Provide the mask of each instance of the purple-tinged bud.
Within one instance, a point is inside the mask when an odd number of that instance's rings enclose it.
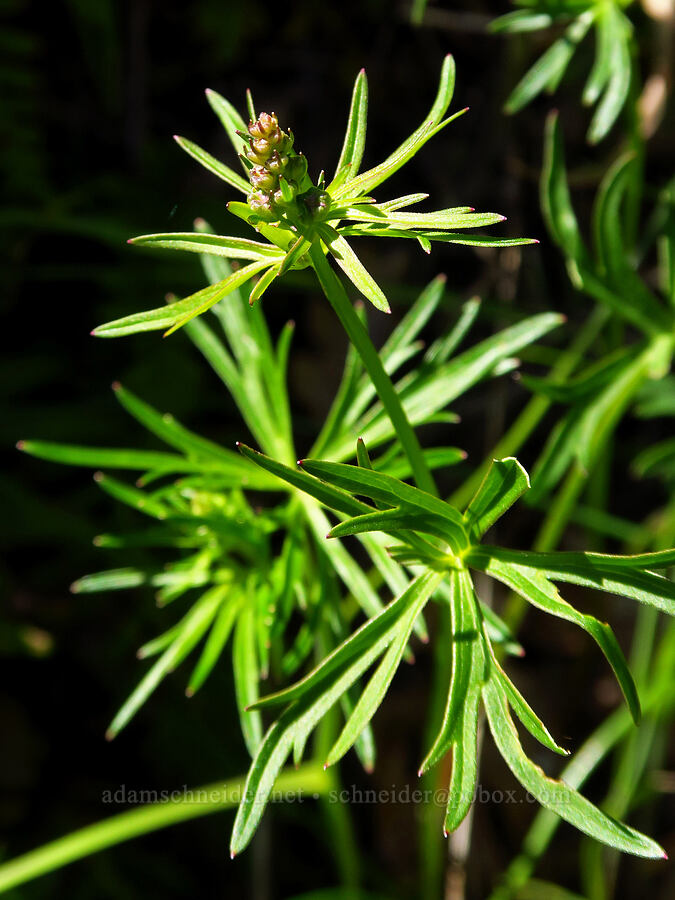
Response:
[[[317,188],[313,188],[302,195],[301,199],[310,216],[315,217],[319,216],[326,212],[330,205],[331,199],[328,193]]]
[[[266,138],[278,129],[278,120],[276,114],[270,114],[263,112],[259,116],[256,122],[250,122],[248,128],[249,134],[255,139]]]
[[[268,157],[272,150],[270,142],[264,138],[251,141],[251,148],[255,153],[264,158]]]
[[[249,175],[250,182],[255,189],[265,191],[273,191],[277,186],[277,177],[269,171],[265,166],[257,165],[250,170]]]
[[[271,220],[277,218],[273,211],[273,204],[272,199],[269,193],[262,191],[253,191],[247,198],[250,209],[261,218]]]
[[[282,154],[275,150],[270,155],[266,162],[266,168],[275,175],[281,174],[285,169],[289,161],[289,156]]]

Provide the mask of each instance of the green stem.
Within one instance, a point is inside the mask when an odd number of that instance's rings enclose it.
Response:
[[[241,777],[230,781],[215,783],[188,791],[182,798],[132,809],[74,832],[16,858],[0,866],[0,893],[94,853],[138,836],[202,816],[237,807],[247,779]],[[295,770],[282,771],[275,784],[275,790],[285,792],[305,792],[309,794],[324,794],[330,789],[331,781],[318,763],[309,763]]]
[[[361,871],[361,861],[358,842],[354,830],[352,817],[348,804],[334,801],[333,797],[339,794],[341,787],[339,775],[339,767],[334,766],[324,772],[330,781],[330,797],[325,793],[321,800],[322,810],[326,826],[326,832],[330,837],[330,848],[334,856],[344,888],[352,895],[358,895],[362,876]],[[314,745],[314,755],[316,759],[325,760],[340,731],[339,709],[334,705],[320,721],[317,728]],[[328,628],[324,625],[324,633],[319,635],[319,659],[325,658],[334,647],[327,639]]]
[[[319,242],[314,242],[310,250],[310,257],[323,291],[331,304],[346,332],[349,339],[356,349],[370,377],[380,399],[393,425],[402,448],[409,459],[416,484],[421,489],[435,495],[437,491],[434,481],[413,428],[408,420],[390,377],[386,372],[377,351],[373,345],[367,332],[354,310],[342,284],[330,266],[322,250]]]

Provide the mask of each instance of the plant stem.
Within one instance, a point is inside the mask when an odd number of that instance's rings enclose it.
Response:
[[[354,310],[342,284],[330,266],[322,250],[319,242],[314,242],[310,250],[310,257],[323,291],[331,304],[346,332],[349,339],[356,349],[370,377],[380,399],[393,425],[402,448],[409,460],[415,481],[419,488],[435,495],[437,490],[417,437],[407,417],[391,380],[384,368],[379,355],[372,343],[368,334]]]
[[[215,783],[194,789],[183,798],[163,803],[152,804],[129,810],[74,832],[7,862],[0,866],[0,893],[94,853],[138,836],[172,825],[217,812],[234,808],[238,805],[244,789],[246,778],[241,777],[228,781]],[[282,771],[276,782],[274,789],[285,792],[305,792],[309,794],[324,794],[330,789],[331,781],[318,763],[309,763],[295,770]]]

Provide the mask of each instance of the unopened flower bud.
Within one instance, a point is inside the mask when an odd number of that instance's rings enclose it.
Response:
[[[271,153],[272,149],[270,142],[265,137],[252,141],[251,148],[259,157],[266,158]]]
[[[331,200],[330,195],[325,191],[315,188],[313,188],[303,194],[301,198],[303,203],[309,214],[313,217],[320,215],[329,209]]]
[[[255,191],[247,197],[249,208],[259,217],[268,221],[276,220],[277,216],[273,210],[273,202],[270,194],[263,191]]]
[[[300,154],[289,158],[289,161],[284,172],[285,177],[289,181],[299,185],[307,173],[307,161],[304,155]]]
[[[275,175],[281,174],[285,169],[289,161],[289,156],[282,154],[275,150],[270,155],[266,162],[266,168]]]
[[[278,129],[278,121],[277,117],[274,113],[270,114],[263,112],[259,116],[256,122],[251,122],[248,127],[248,131],[254,139],[266,138]]]
[[[267,157],[259,154],[250,146],[245,149],[244,154],[249,161],[258,166],[262,166],[265,164]]]
[[[273,174],[263,165],[256,165],[249,171],[249,178],[252,186],[258,190],[267,191],[274,190],[277,186],[277,177]]]

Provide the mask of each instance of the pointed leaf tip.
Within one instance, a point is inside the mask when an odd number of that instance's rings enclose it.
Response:
[[[111,383],[111,388],[115,393],[119,392],[122,388],[121,382],[117,380],[116,380]]]

